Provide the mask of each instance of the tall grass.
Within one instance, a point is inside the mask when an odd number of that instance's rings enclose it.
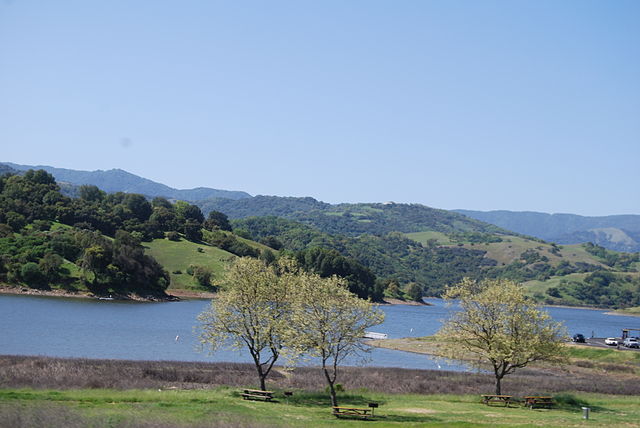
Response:
[[[26,405],[6,404],[0,403],[0,428],[42,428],[46,427],[67,428],[107,427],[112,428],[178,428],[182,427],[197,428],[247,428],[259,426],[266,428],[270,425],[257,425],[255,420],[243,420],[242,415],[233,415],[233,417],[214,419],[195,424],[186,422],[183,424],[161,418],[137,417],[131,414],[119,415],[106,415],[102,414],[91,416],[83,415],[76,410],[64,405],[49,403],[44,404]]]
[[[252,364],[156,361],[103,360],[20,356],[0,356],[0,388],[70,389],[87,388],[131,389],[208,389],[219,386],[240,387],[258,387],[258,381]],[[489,374],[450,372],[446,371],[372,367],[345,367],[340,369],[339,380],[348,393],[357,390],[386,393],[437,394],[480,394],[494,391],[494,377]],[[640,382],[622,382],[618,379],[605,376],[584,375],[546,370],[523,370],[504,379],[503,389],[506,393],[518,396],[537,394],[551,394],[569,391],[632,395],[640,394]],[[319,369],[311,367],[302,367],[289,372],[277,367],[267,380],[268,388],[313,392],[322,391],[325,386],[325,380]]]

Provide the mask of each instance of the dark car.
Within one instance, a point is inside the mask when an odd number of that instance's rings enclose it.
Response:
[[[585,338],[583,334],[575,334],[574,336],[573,334],[572,340],[573,342],[582,343],[586,343]]]

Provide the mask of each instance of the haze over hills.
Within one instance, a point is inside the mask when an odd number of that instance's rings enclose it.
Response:
[[[9,166],[10,165],[0,163],[0,175],[5,174],[14,174],[19,173],[19,171]]]
[[[211,198],[239,199],[252,197],[248,193],[240,191],[232,191],[200,187],[192,189],[175,189],[168,186],[130,173],[120,169],[89,171],[67,169],[41,165],[36,166],[28,165],[21,165],[3,161],[0,165],[20,171],[25,171],[31,169],[42,169],[53,175],[58,182],[64,182],[76,185],[94,185],[109,193],[116,192],[137,193],[152,197],[158,196],[189,201],[196,201]]]
[[[591,242],[612,250],[628,252],[640,252],[640,215],[616,215],[596,217],[590,217],[571,214],[549,214],[537,212],[487,211],[454,210],[459,213],[478,220],[490,223],[515,232],[562,244],[573,244]]]

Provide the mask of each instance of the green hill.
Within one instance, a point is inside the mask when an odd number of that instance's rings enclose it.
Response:
[[[171,281],[168,291],[179,289],[210,291],[210,288],[199,285],[192,275],[188,274],[189,266],[205,266],[211,270],[212,274],[211,282],[216,285],[224,273],[225,268],[236,256],[219,248],[203,243],[195,243],[182,239],[177,242],[166,239],[155,239],[144,244],[147,253],[152,256],[169,272]]]
[[[325,233],[357,236],[362,234],[383,235],[392,232],[401,232],[405,233],[427,231],[436,231],[444,233],[511,233],[496,226],[476,220],[454,212],[432,208],[418,204],[374,203],[343,204],[331,205],[308,197],[304,198],[266,196],[256,196],[256,197],[237,200],[217,199],[197,202],[205,214],[212,210],[223,212],[232,219],[238,219],[255,216],[259,217],[274,216],[296,221],[313,227]]]
[[[207,219],[198,206],[181,201],[172,202],[164,198],[149,200],[140,194],[120,193],[109,194],[94,186],[79,186],[77,199],[64,196],[52,175],[32,170],[20,175],[0,176],[0,282],[35,288],[87,289],[98,295],[110,294],[166,297],[165,290],[212,290],[219,284],[224,267],[236,256],[259,257],[270,263],[281,255],[291,255],[299,261],[302,268],[327,276],[338,275],[347,279],[350,289],[361,297],[379,300],[385,294],[390,297],[427,295],[438,296],[444,288],[465,278],[505,278],[529,284],[533,296],[540,302],[621,308],[640,306],[640,255],[611,251],[593,244],[559,246],[539,239],[516,234],[459,214],[415,204],[373,203],[329,205],[311,198],[256,197],[239,200],[217,200],[220,208],[242,218],[229,222],[223,213],[212,212]],[[280,216],[246,217],[249,213],[275,213]]]
[[[178,241],[173,241],[166,239],[155,239],[150,242],[143,243],[147,254],[155,258],[170,274],[171,282],[168,291],[181,289],[199,291],[212,291],[220,282],[227,266],[238,256],[206,242],[193,242],[182,238]],[[226,236],[260,252],[269,249],[269,247],[226,231],[217,231],[217,233]],[[211,286],[202,286],[190,272],[190,267],[206,267],[211,273]],[[212,232],[204,230],[204,241],[210,240]]]

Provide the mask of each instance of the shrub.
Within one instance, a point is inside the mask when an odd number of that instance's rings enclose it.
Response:
[[[208,267],[196,265],[190,265],[187,269],[187,274],[192,275],[196,283],[201,286],[206,287],[210,287],[211,283],[212,271]]]
[[[180,241],[181,238],[179,233],[174,231],[171,231],[166,233],[166,238],[171,241]]]
[[[23,281],[29,285],[39,287],[44,285],[46,281],[44,275],[39,268],[38,264],[32,262],[28,262],[22,266],[20,271],[20,275]]]
[[[554,400],[557,406],[562,407],[579,407],[588,406],[588,403],[586,401],[579,399],[572,394],[566,393],[562,393],[554,396]]]

